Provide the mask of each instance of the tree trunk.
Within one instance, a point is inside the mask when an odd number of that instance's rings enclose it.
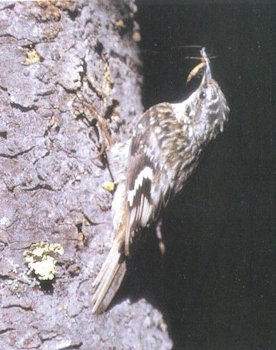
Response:
[[[140,75],[141,65],[135,40],[140,39],[133,18],[136,8],[134,1],[61,1],[27,2],[5,2],[0,5],[1,46],[0,95],[1,114],[0,119],[0,189],[1,193],[0,222],[0,349],[6,349],[129,349],[169,349],[171,345],[164,322],[159,312],[142,300],[132,304],[124,300],[102,316],[93,316],[91,312],[92,281],[98,272],[111,244],[111,216],[110,211],[112,195],[102,187],[103,182],[112,181],[107,161],[109,156],[114,179],[126,161],[124,153],[118,152],[113,145],[124,144],[128,138],[133,124],[142,111],[140,88],[142,80]],[[53,256],[57,265],[51,271],[38,273],[34,266],[38,259],[51,263]],[[51,243],[57,243],[60,251],[64,249],[64,255],[56,254]],[[36,255],[34,243],[41,248],[41,256]],[[110,158],[112,148],[114,157]]]

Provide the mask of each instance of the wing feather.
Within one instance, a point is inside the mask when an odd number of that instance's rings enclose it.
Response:
[[[149,109],[142,117],[138,123],[131,143],[128,164],[126,192],[127,194],[127,203],[128,217],[125,238],[125,254],[129,256],[129,248],[135,232],[149,223],[155,215],[156,211],[162,206],[164,194],[163,189],[159,187],[160,181],[160,177],[161,171],[159,167],[160,161],[160,146],[158,138],[155,132],[152,132],[152,127],[151,123],[158,118],[156,109]],[[168,104],[164,104],[165,109]],[[163,107],[163,104],[158,105]]]
[[[151,198],[152,182],[154,180],[155,172],[156,171],[146,155],[141,154],[135,157],[129,168],[129,175],[127,183],[127,199],[128,217],[125,236],[125,254],[129,256],[129,247],[135,232],[141,227],[146,226],[154,212],[154,205]]]

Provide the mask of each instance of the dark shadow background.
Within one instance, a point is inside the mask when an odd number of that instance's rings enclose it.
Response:
[[[276,59],[275,44],[272,39],[273,24],[276,20],[275,5],[246,4],[242,5],[189,4],[185,2],[139,2],[138,21],[141,27],[142,41],[140,45],[144,64],[144,85],[143,96],[145,108],[162,101],[178,102],[188,92],[185,82],[186,76],[197,62],[185,59],[185,56],[199,55],[199,49],[181,47],[190,44],[204,45],[209,53],[217,56],[212,61],[213,73],[224,91],[231,109],[229,122],[225,131],[207,149],[198,168],[186,185],[184,190],[170,205],[164,213],[162,230],[166,247],[166,254],[161,258],[154,234],[148,236],[133,262],[134,275],[127,282],[127,288],[131,288],[133,298],[145,297],[161,310],[167,323],[176,349],[233,350],[276,349],[276,244],[273,199],[274,188],[272,179],[276,136],[273,121],[275,114],[273,95],[275,91],[274,63]]]

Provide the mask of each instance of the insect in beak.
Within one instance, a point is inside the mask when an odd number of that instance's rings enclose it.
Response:
[[[193,57],[195,56],[186,57],[186,59],[192,59],[201,60],[201,63],[200,63],[191,70],[187,78],[186,83],[189,83],[192,79],[198,75],[203,73],[205,69],[206,77],[207,79],[211,78],[210,61],[210,59],[216,58],[216,56],[208,56],[206,53],[205,48],[202,48],[200,52],[201,53],[201,57]]]

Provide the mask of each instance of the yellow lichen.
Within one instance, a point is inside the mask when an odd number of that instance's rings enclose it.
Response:
[[[113,182],[104,182],[102,185],[103,189],[104,189],[109,192],[113,192],[115,189],[115,183]]]
[[[115,26],[118,28],[125,28],[125,26],[126,26],[124,21],[122,20],[124,19],[120,19],[115,22]]]
[[[36,50],[32,48],[33,49],[29,49],[26,53],[26,57],[24,61],[23,60],[22,65],[29,65],[41,62],[41,57]]]
[[[49,244],[48,242],[42,242],[33,243],[30,248],[24,251],[23,255],[27,264],[28,268],[28,274],[33,273],[39,280],[43,281],[48,280],[52,280],[55,278],[56,270],[55,268],[56,264],[56,260],[52,255],[56,253],[60,255],[64,254],[64,250],[62,246],[57,243],[53,243]]]

